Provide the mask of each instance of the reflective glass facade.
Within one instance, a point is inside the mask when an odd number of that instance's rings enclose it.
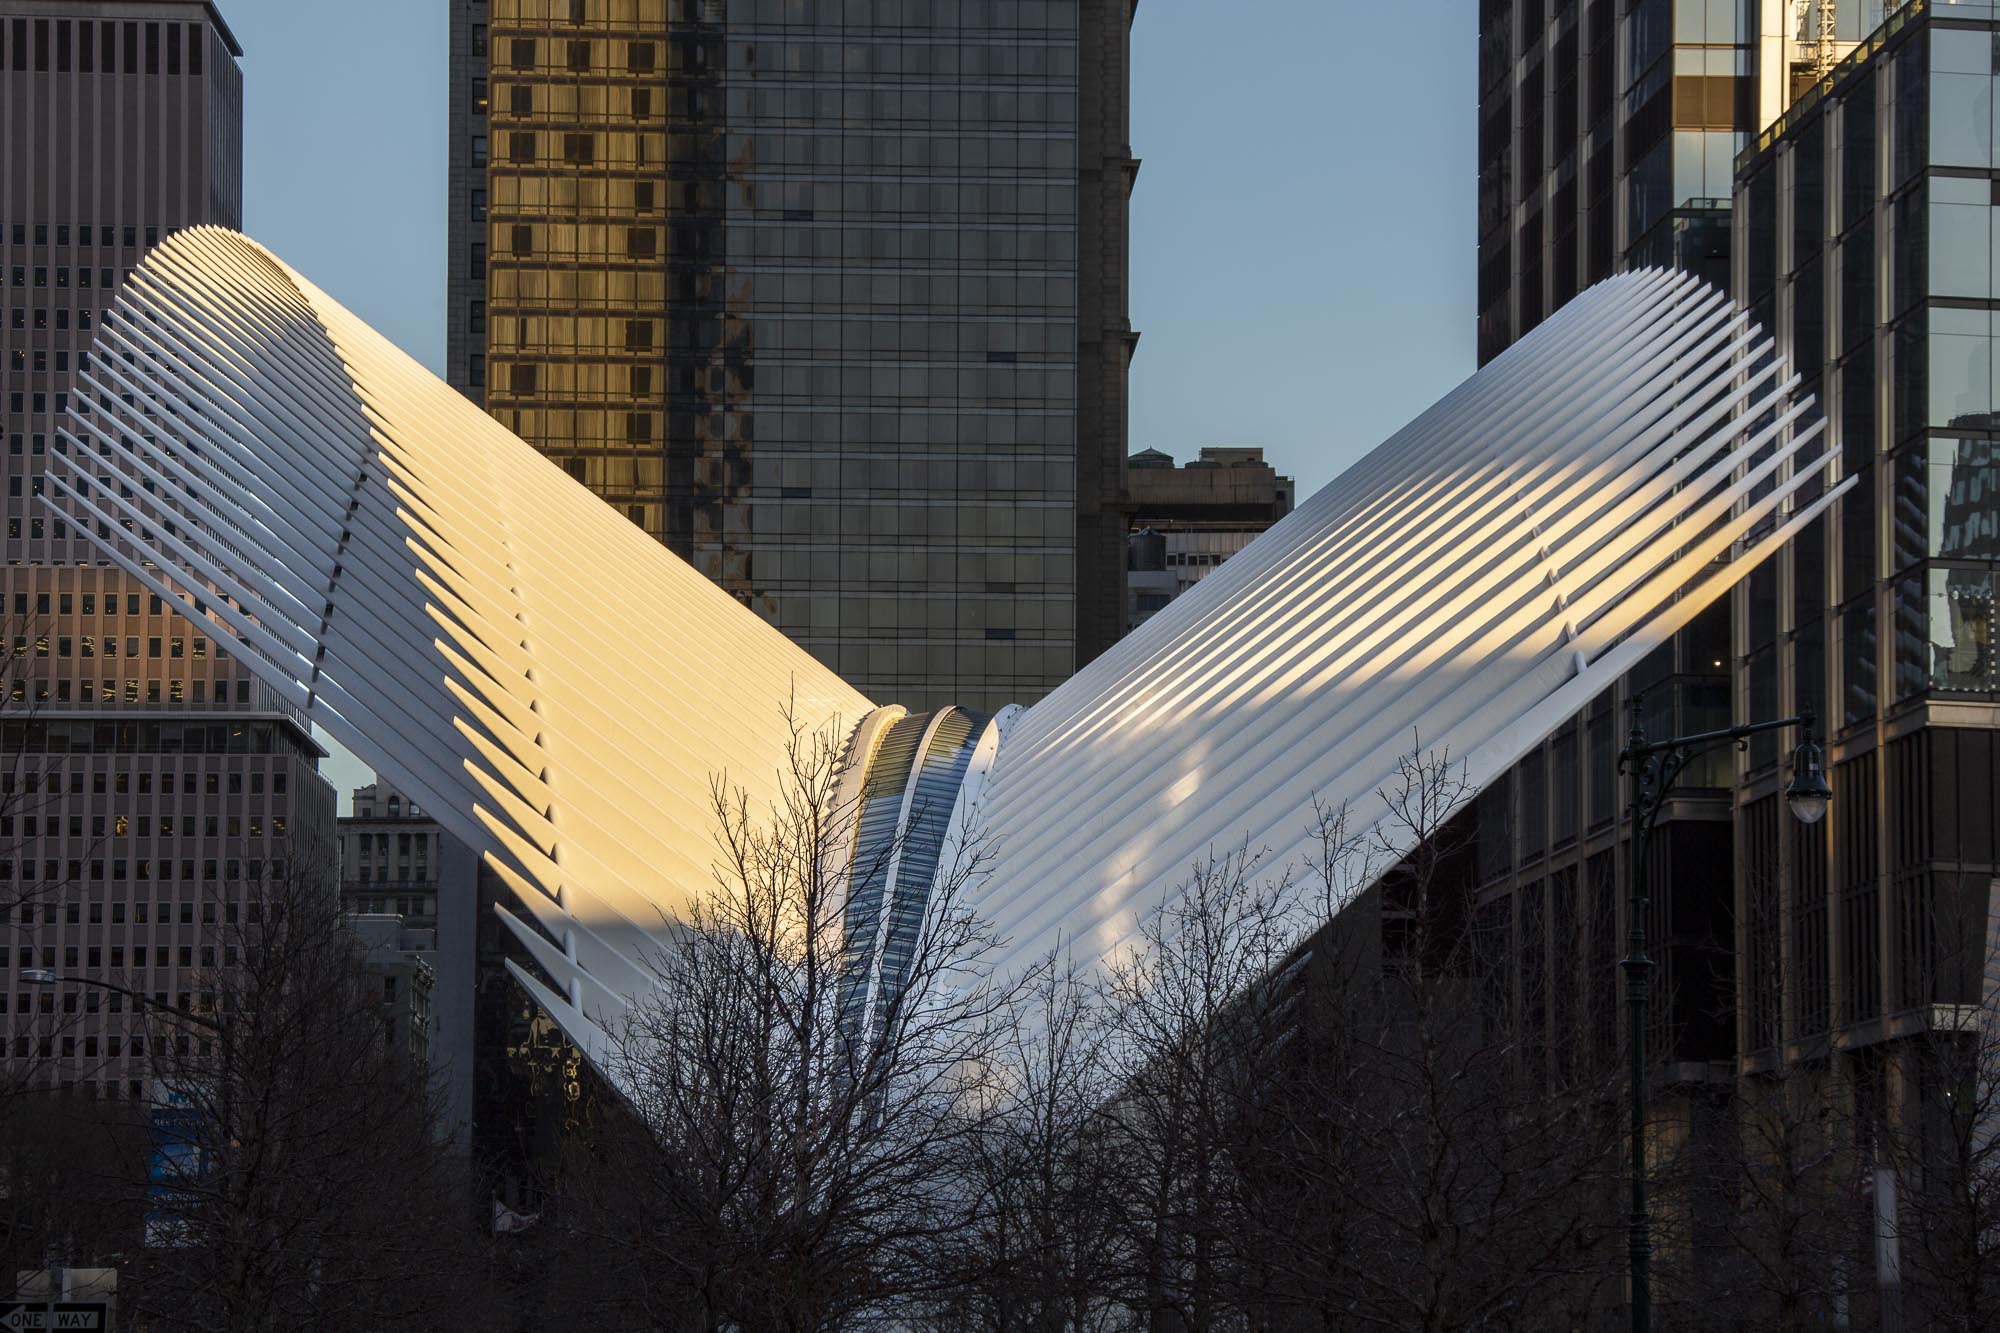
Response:
[[[1131,165],[1123,137],[1125,6],[1085,1],[806,4],[790,0],[497,0],[455,8],[453,376],[503,422],[867,693],[908,703],[995,707],[1040,696],[1116,635],[1122,594],[1123,202]]]
[[[1482,0],[1480,10],[1478,355],[1483,365],[1582,289],[1627,266],[1660,265],[1692,271],[1723,288],[1729,283],[1729,209],[1735,158],[1755,130],[1783,110],[1798,87],[1810,85],[1818,58],[1817,9],[1759,0]],[[1881,20],[1882,0],[1841,0],[1824,54],[1843,53]]]
[[[1771,596],[1745,606],[1748,693],[1786,706],[1829,699],[1836,814],[1825,846],[1796,846],[1783,855],[1784,947],[1745,962],[1753,977],[1792,975],[1755,1026],[1753,1046],[1815,1040],[1832,1030],[1849,1042],[1897,1035],[1933,1004],[1969,1000],[1983,949],[1952,923],[1983,920],[1994,872],[2000,680],[1994,649],[1996,575],[2000,575],[2000,405],[1993,396],[2000,353],[1995,125],[2000,72],[2000,5],[1911,3],[1770,131],[1738,165],[1737,293],[1775,323],[1795,364],[1822,399],[1852,489],[1813,541],[1795,547],[1771,574]]]

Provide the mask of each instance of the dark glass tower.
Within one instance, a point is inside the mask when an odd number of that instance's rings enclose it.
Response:
[[[1783,0],[1480,0],[1477,349],[1484,365],[1583,288],[1627,266],[1656,265],[1681,268],[1728,287],[1728,215],[1735,157],[1751,137],[1883,18],[1884,0]]]
[[[1125,303],[1125,201],[1133,170],[1126,133],[1127,0],[1001,5],[889,1],[832,7],[777,0],[455,0],[453,37],[450,375],[501,420],[863,690],[913,706],[995,707],[1040,696],[1122,632],[1125,374],[1132,343]]]
[[[1799,1048],[1830,1043],[1858,1054],[1886,1106],[1917,1104],[1923,1093],[1896,1040],[1926,1034],[1942,1006],[1977,1005],[1985,994],[1993,886],[2000,881],[2000,669],[1994,645],[1996,583],[2000,583],[2000,199],[1993,98],[2000,89],[2000,12],[1987,5],[1911,5],[1768,130],[1739,166],[1736,287],[1821,398],[1852,489],[1817,533],[1757,579],[1740,615],[1748,645],[1742,684],[1754,708],[1818,704],[1833,735],[1828,757],[1836,805],[1822,836],[1767,838],[1769,875],[1742,877],[1748,919],[1769,924],[1746,941],[1745,1056],[1752,1067],[1777,1063]],[[1766,754],[1739,799],[1752,830],[1774,823],[1775,783]]]

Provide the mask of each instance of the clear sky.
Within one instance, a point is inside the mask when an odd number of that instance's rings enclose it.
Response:
[[[1140,340],[1131,378],[1130,449],[1158,448],[1185,460],[1204,444],[1258,445],[1309,494],[1473,370],[1476,14],[1471,0],[1142,0],[1133,32],[1132,150],[1143,162],[1132,198],[1131,309]],[[447,12],[442,0],[218,0],[245,49],[245,228],[428,366],[443,367]],[[355,771],[342,765],[332,776],[344,796]]]

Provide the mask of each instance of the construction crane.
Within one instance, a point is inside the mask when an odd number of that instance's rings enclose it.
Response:
[[[1808,66],[1815,81],[1831,72],[1837,58],[1835,31],[1837,0],[1793,0],[1795,39],[1802,53],[1810,52],[1809,57],[1799,62]]]

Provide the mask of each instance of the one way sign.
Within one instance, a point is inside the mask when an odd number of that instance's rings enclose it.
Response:
[[[29,1330],[42,1331],[64,1330],[79,1333],[100,1333],[107,1328],[107,1307],[105,1303],[48,1302],[0,1303],[0,1329],[13,1333]]]

